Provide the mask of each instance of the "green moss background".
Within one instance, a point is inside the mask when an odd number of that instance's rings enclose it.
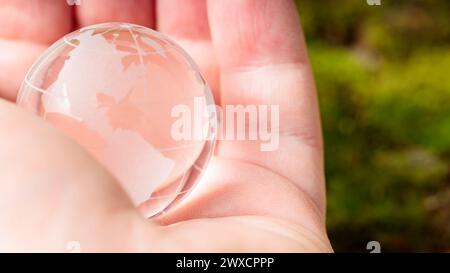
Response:
[[[325,137],[328,198],[328,224],[330,238],[336,251],[364,251],[368,241],[379,240],[383,252],[398,251],[450,251],[450,0],[381,0],[381,6],[368,6],[365,0],[297,0],[318,88]]]

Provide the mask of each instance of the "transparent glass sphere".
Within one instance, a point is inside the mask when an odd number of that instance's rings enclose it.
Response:
[[[86,27],[65,36],[50,47],[34,64],[23,81],[17,103],[53,124],[77,142],[110,171],[121,184],[135,204],[143,210],[148,217],[153,216],[167,209],[188,192],[198,180],[205,167],[212,152],[217,126],[217,117],[211,92],[193,61],[180,47],[161,34],[145,27],[123,23],[108,23]]]

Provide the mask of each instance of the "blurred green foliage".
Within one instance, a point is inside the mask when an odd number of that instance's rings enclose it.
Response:
[[[381,243],[382,251],[450,251],[450,18],[450,0],[381,0],[382,6],[369,6],[365,0],[298,0],[297,5],[300,13],[318,88],[323,123],[326,152],[326,169],[328,193],[328,224],[330,238],[336,251],[365,251],[367,241],[377,240]]]

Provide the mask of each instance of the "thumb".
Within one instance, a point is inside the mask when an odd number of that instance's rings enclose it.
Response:
[[[102,250],[127,249],[127,244],[133,244],[130,232],[144,221],[140,216],[122,189],[105,170],[76,144],[64,136],[55,128],[36,117],[28,114],[13,104],[0,99],[0,250],[45,250],[58,251],[65,250],[68,243],[77,241],[83,249],[98,249],[100,245]]]

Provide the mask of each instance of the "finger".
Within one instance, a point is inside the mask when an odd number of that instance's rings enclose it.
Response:
[[[206,0],[162,0],[157,2],[157,29],[161,32],[169,36],[182,46],[193,58],[200,68],[203,75],[214,93],[218,90],[218,74],[217,65],[211,43],[209,25],[207,14]],[[219,98],[215,96],[217,100]]]
[[[320,122],[315,89],[311,70],[308,61],[306,48],[295,6],[291,0],[253,0],[243,1],[239,0],[221,1],[210,0],[208,4],[208,15],[214,49],[220,65],[221,92],[220,97],[222,106],[240,104],[246,106],[279,105],[279,144],[273,152],[261,151],[261,141],[248,140],[244,141],[227,140],[220,143],[218,149],[218,156],[225,158],[249,162],[275,172],[291,181],[310,196],[320,210],[324,212],[324,184],[322,160],[322,146]]]
[[[155,28],[155,19],[154,0],[149,0],[91,0],[87,1],[82,1],[80,5],[76,7],[76,16],[78,24],[81,27],[94,24],[109,22],[126,22],[141,25],[152,28]]]
[[[0,6],[0,43],[0,70],[4,72],[0,74],[0,98],[4,98],[12,101],[16,99],[16,95],[27,70],[38,56],[48,45],[61,37],[71,29],[72,25],[71,11],[69,6],[63,1],[44,0],[40,1],[26,0],[3,0]]]
[[[0,221],[0,249],[19,250],[23,251],[34,250],[65,251],[66,244],[71,241],[78,241],[85,250],[100,248],[104,250],[125,250],[130,233],[136,223],[140,224],[142,220],[123,191],[109,174],[73,142],[61,135],[57,130],[38,118],[27,113],[10,103],[0,100],[0,131],[2,132],[0,144]]]
[[[2,0],[0,7],[0,23],[2,27],[0,29],[0,37],[5,39],[22,40],[37,43],[49,44],[55,41],[71,30],[72,24],[71,8],[65,1],[43,0],[36,1],[34,0]]]
[[[0,39],[0,53],[0,64],[0,70],[8,73],[0,73],[0,98],[6,99],[11,101],[15,101],[20,85],[24,78],[26,73],[38,56],[45,50],[46,46],[38,44],[19,41]]]
[[[209,40],[210,36],[206,6],[206,0],[163,0],[158,2],[157,9],[157,20],[158,18],[157,26],[159,30],[178,39],[199,40]]]

